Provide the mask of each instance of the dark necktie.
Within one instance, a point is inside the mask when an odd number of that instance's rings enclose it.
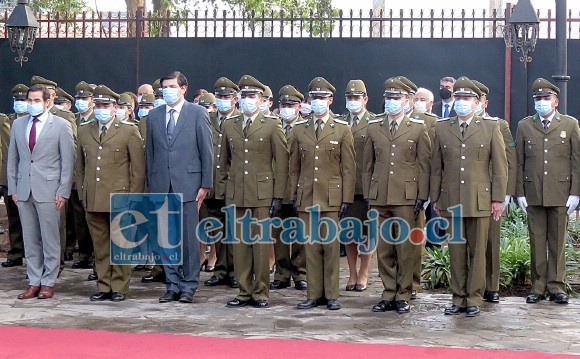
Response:
[[[36,140],[36,123],[39,121],[37,117],[33,117],[33,120],[31,128],[29,135],[29,148],[31,152],[32,152],[35,146]]]
[[[250,127],[252,123],[252,119],[250,118],[248,118],[245,125],[243,132],[244,132],[244,136],[247,137],[248,132],[249,128]]]
[[[392,137],[394,137],[397,129],[397,125],[396,121],[392,120],[391,122],[390,129],[390,133]]]
[[[448,118],[449,116],[450,111],[449,108],[450,107],[449,104],[445,104],[444,107],[445,107],[444,111],[443,118]]]
[[[101,143],[102,143],[104,138],[105,138],[107,129],[106,125],[103,125],[101,128],[101,133],[99,138]]]
[[[460,126],[460,131],[462,135],[462,138],[464,138],[465,132],[467,128],[468,125],[467,122],[462,122]]]
[[[170,141],[172,140],[175,128],[175,122],[174,113],[177,112],[173,109],[172,108],[169,112],[170,117],[169,121],[167,125],[167,136],[168,142],[172,142]]]
[[[285,134],[288,134],[290,131],[292,127],[291,125],[286,125],[285,128]]]
[[[351,127],[352,132],[354,133],[357,127],[358,123],[358,118],[356,115],[353,119]]]
[[[223,124],[225,119],[224,117],[220,117],[218,121],[219,128],[220,134],[223,130]]]
[[[547,130],[550,124],[550,121],[548,120],[544,120],[542,121],[544,129],[545,130]]]
[[[316,138],[318,139],[320,135],[322,128],[323,120],[321,119],[317,119],[316,122],[317,126],[316,127],[316,132],[315,130]]]

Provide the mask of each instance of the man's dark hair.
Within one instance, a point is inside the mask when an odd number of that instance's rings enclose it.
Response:
[[[168,74],[167,74],[160,79],[160,83],[163,88],[163,82],[166,80],[177,79],[178,84],[180,87],[187,86],[188,86],[188,82],[186,77],[182,73],[178,71],[175,71]]]
[[[27,99],[30,92],[42,92],[42,96],[44,101],[46,101],[50,99],[51,95],[47,87],[41,84],[35,84],[30,87],[27,92]]]
[[[195,89],[197,90],[193,91],[192,96],[193,94],[193,98],[195,98],[197,97],[208,93],[208,91],[204,89]]]

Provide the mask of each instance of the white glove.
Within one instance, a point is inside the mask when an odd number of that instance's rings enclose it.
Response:
[[[430,202],[430,197],[423,205],[423,209],[427,209],[427,208],[431,201]]]
[[[502,210],[502,214],[509,205],[511,198],[511,196],[510,195],[506,195],[503,205]]]
[[[526,209],[528,206],[527,201],[525,197],[517,197],[517,201],[519,206],[526,215],[527,215],[527,211]]]
[[[568,198],[566,205],[568,208],[567,214],[569,215],[577,208],[580,201],[580,196],[570,195]]]

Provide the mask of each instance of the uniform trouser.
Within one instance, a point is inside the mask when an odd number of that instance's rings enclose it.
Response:
[[[115,265],[111,264],[110,247],[110,212],[86,212],[85,211],[86,219],[93,243],[95,255],[95,267],[98,278],[97,283],[98,291],[106,293],[112,292],[116,292],[124,294],[128,294],[129,285],[131,274],[131,265]]]
[[[233,256],[235,273],[239,286],[239,292],[237,299],[244,301],[251,300],[269,300],[269,255],[270,243],[247,244],[243,242],[249,240],[242,235],[242,225],[236,222],[236,239],[241,242],[233,244]],[[269,214],[269,207],[258,207],[252,208],[236,207],[236,221],[245,216],[246,210],[250,211],[251,218],[259,220],[268,218]],[[263,238],[258,224],[252,223],[250,230],[250,234],[252,238],[257,236],[261,239],[267,240],[269,238]]]
[[[422,256],[423,245],[413,245],[414,255],[413,282],[413,290],[418,291],[421,289],[421,280],[422,260]],[[415,222],[415,228],[425,229],[425,210],[421,210],[419,214],[418,218]]]
[[[17,204],[22,224],[23,236],[27,262],[27,273],[29,280],[29,284],[35,286],[41,285],[46,286],[54,286],[59,270],[59,261],[61,249],[61,245],[59,235],[59,229],[60,213],[64,211],[64,207],[60,212],[56,211],[55,203],[53,201],[49,202],[37,202],[31,194],[28,200],[24,201],[18,201]]]
[[[498,222],[490,218],[486,255],[486,291],[490,291],[495,292],[499,291],[500,265],[500,239],[502,216]]]
[[[273,231],[273,235],[276,241],[275,246],[276,268],[274,279],[289,283],[291,277],[294,281],[294,282],[306,280],[306,258],[303,244],[296,243],[288,244],[282,242],[280,238],[282,230],[281,228],[275,228]],[[282,220],[293,217],[297,217],[297,213],[292,204],[283,204],[280,216]]]
[[[382,281],[384,288],[382,295],[382,299],[387,301],[402,300],[409,301],[413,290],[413,275],[416,251],[414,247],[422,247],[419,245],[414,245],[408,238],[398,244],[393,244],[389,243],[381,236],[377,245],[377,254],[379,275]],[[413,206],[371,206],[379,212],[381,226],[388,218],[397,217],[402,219],[411,225],[415,223],[413,212]],[[398,238],[399,234],[398,229],[391,232],[395,234],[394,238]],[[397,227],[393,225],[392,229]]]
[[[76,189],[73,189],[68,202],[69,206],[67,210],[67,235],[66,252],[70,254],[74,252],[76,242],[78,242],[79,254],[78,260],[83,261],[89,261],[93,254],[93,246],[85,215],[84,209],[80,200]]]
[[[7,214],[8,220],[9,240],[10,244],[10,248],[7,254],[7,259],[14,260],[21,259],[25,256],[23,239],[21,223],[17,205],[12,199],[12,196],[4,196],[4,198]]]
[[[554,207],[528,206],[528,227],[530,236],[532,293],[544,294],[547,290],[550,294],[562,293],[566,293],[566,289],[564,284],[566,268],[565,261],[565,241],[568,217],[566,207]]]
[[[312,243],[312,238],[310,232],[310,213],[304,212],[299,212],[299,218],[304,222],[305,230],[305,235],[311,237],[309,242],[305,244],[306,264],[308,288],[307,291],[307,298],[313,300],[324,298],[331,300],[337,299],[339,295],[340,249],[340,244],[338,238],[335,238],[327,244],[317,243]],[[320,212],[320,218],[328,218],[334,221],[338,228],[338,212]],[[326,238],[328,230],[326,225],[322,225],[318,229],[322,239]]]
[[[216,253],[216,263],[214,267],[213,275],[221,279],[233,278],[235,275],[234,267],[233,249],[232,244],[224,243],[220,242],[215,243]],[[222,206],[226,204],[222,201],[214,200],[208,204],[208,211],[221,221],[226,226],[224,234],[224,238],[233,236],[232,229],[228,228],[225,219],[225,213],[221,212]]]
[[[451,286],[453,294],[453,304],[463,307],[470,306],[480,306],[483,301],[483,294],[485,287],[485,256],[490,217],[467,217],[461,219],[463,232],[462,236],[466,241],[466,243],[449,243],[449,248],[451,263]]]

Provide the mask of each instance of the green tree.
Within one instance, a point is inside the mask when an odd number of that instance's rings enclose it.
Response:
[[[29,3],[30,8],[35,12],[48,13],[76,13],[84,11],[89,10],[88,5],[86,0],[34,0]]]

